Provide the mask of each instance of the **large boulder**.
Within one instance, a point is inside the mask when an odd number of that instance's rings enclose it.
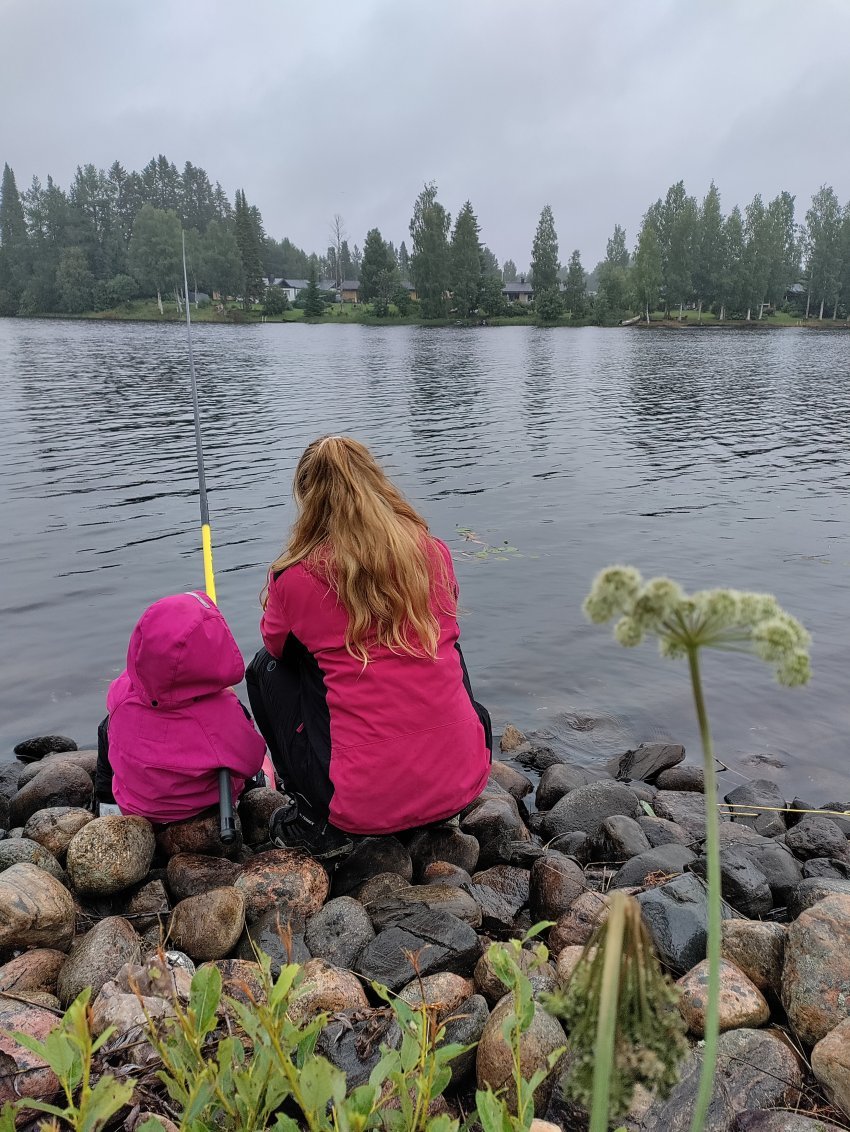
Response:
[[[763,992],[771,991],[778,994],[780,989],[786,938],[786,926],[777,923],[752,921],[744,919],[724,920],[722,928],[721,955],[733,963]]]
[[[38,843],[54,856],[60,863],[64,862],[68,846],[74,835],[84,826],[93,820],[93,814],[88,809],[68,807],[52,807],[37,812],[30,817],[24,827],[22,836]]]
[[[32,815],[42,809],[63,806],[83,808],[90,802],[93,788],[92,779],[83,768],[69,761],[58,761],[45,766],[12,798],[9,808],[9,820],[12,827],[23,827]]]
[[[482,925],[482,910],[475,898],[468,892],[455,886],[431,884],[406,887],[381,900],[371,902],[367,912],[376,931],[397,922],[412,908],[421,907],[437,911],[446,911],[476,928]]]
[[[170,823],[160,828],[157,834],[157,844],[163,856],[170,857],[183,853],[235,858],[242,848],[242,835],[241,824],[238,812],[234,814],[235,836],[230,843],[222,843],[220,835],[220,820],[219,809],[215,807],[187,820]]]
[[[689,873],[677,877],[671,881],[638,894],[637,899],[641,907],[642,915],[662,963],[680,977],[703,959],[706,953],[707,918],[706,893],[703,883],[695,876]]]
[[[58,975],[67,958],[63,952],[50,948],[35,948],[24,952],[0,967],[0,994],[11,994],[18,995],[34,991],[44,991],[55,993]]]
[[[19,1043],[14,1036],[15,1032],[25,1034],[32,1038],[43,1042],[57,1026],[57,1017],[54,1012],[33,1004],[20,1002],[0,996],[0,1062],[2,1069],[0,1076],[0,1104],[16,1102],[21,1095],[46,1100],[60,1091],[59,1082],[45,1060]]]
[[[732,816],[733,822],[748,825],[763,836],[777,836],[785,832],[786,826],[784,811],[786,802],[776,783],[766,779],[756,779],[738,786],[725,796],[725,801],[739,811]]]
[[[109,917],[100,921],[88,932],[76,940],[67,959],[58,976],[57,992],[61,1002],[67,1008],[87,986],[92,988],[92,998],[96,996],[106,982],[113,979],[121,968],[127,963],[139,963],[141,959],[141,941],[129,922],[120,917]]]
[[[187,899],[215,889],[232,885],[242,870],[242,865],[224,858],[200,854],[178,854],[169,859],[166,871],[166,878],[169,890],[176,901]]]
[[[773,909],[773,898],[767,879],[748,856],[734,847],[731,847],[720,851],[721,886],[723,898],[734,908],[746,917],[756,919],[766,915]],[[707,858],[700,857],[690,865],[691,871],[703,879],[707,878],[708,865]]]
[[[561,799],[579,787],[588,785],[597,779],[598,775],[588,769],[565,763],[555,763],[543,771],[536,791],[535,802],[538,810],[548,810],[555,806]]]
[[[272,906],[284,910],[287,916],[299,915],[305,918],[315,913],[323,904],[328,894],[330,883],[328,875],[322,865],[300,850],[275,849],[257,855],[244,865],[233,885],[244,895],[247,922],[251,923]]]
[[[480,953],[480,943],[475,930],[466,923],[447,912],[431,910],[423,907],[399,914],[398,919],[381,930],[361,951],[355,969],[366,978],[380,982],[395,992],[409,983],[416,973],[407,956],[418,953],[418,971],[422,976],[445,970],[460,974],[470,974]]]
[[[366,910],[359,902],[348,896],[342,896],[329,901],[306,922],[305,939],[307,946],[314,957],[321,958],[338,967],[350,968],[360,952],[375,934],[370,918]]]
[[[355,895],[359,899],[365,899],[362,894],[353,891],[369,879],[383,873],[396,873],[409,883],[413,878],[413,865],[409,852],[395,836],[380,837],[368,837],[356,842],[349,856],[337,866],[334,876],[334,895]]]
[[[591,837],[597,837],[605,820],[615,815],[637,818],[642,811],[637,797],[634,792],[621,783],[610,781],[600,781],[576,788],[558,802],[544,817],[541,828],[544,839],[550,839],[562,834],[580,831]]]
[[[651,743],[640,745],[635,751],[627,751],[622,755],[609,761],[606,768],[613,776],[621,780],[638,780],[651,783],[664,771],[681,763],[685,756],[685,748],[677,744]]]
[[[828,817],[817,815],[806,815],[785,834],[785,842],[798,859],[806,861],[812,858],[832,857],[846,860],[849,854],[847,839],[842,829]]]
[[[814,1047],[811,1057],[812,1070],[829,1098],[846,1116],[850,1116],[850,1017],[848,1017],[821,1039]]]
[[[78,745],[74,740],[66,736],[60,735],[43,735],[29,738],[16,744],[12,751],[19,761],[26,763],[41,760],[47,755],[54,752],[66,752],[77,751]]]
[[[720,969],[719,1020],[719,1031],[761,1026],[769,1020],[770,1008],[760,991],[742,971],[730,962],[722,959]],[[708,992],[708,960],[703,960],[677,982],[681,992],[679,1007],[690,1033],[700,1037],[704,1037]]]
[[[350,1010],[364,1009],[368,1007],[368,1001],[360,981],[353,972],[336,967],[322,959],[315,958],[308,961],[303,968],[304,979],[297,987],[290,1000],[289,1015],[296,1022],[304,1021],[320,1013],[334,1014]]]
[[[726,847],[748,858],[764,876],[770,889],[774,904],[779,907],[788,907],[793,900],[795,891],[802,878],[802,873],[800,865],[788,848],[778,840],[770,839],[753,834],[751,838]],[[748,827],[729,823],[723,828],[743,830]]]
[[[474,886],[483,886],[495,892],[512,910],[514,915],[529,902],[530,892],[530,874],[528,870],[510,865],[497,865],[474,874],[472,878]]]
[[[656,780],[656,785],[659,790],[686,792],[705,793],[705,772],[702,766],[678,766],[663,771]]]
[[[0,873],[15,864],[28,863],[35,865],[47,872],[52,876],[61,881],[65,881],[65,873],[55,856],[40,844],[24,836],[20,837],[10,837],[0,841]]]
[[[72,884],[76,891],[84,894],[107,895],[119,892],[143,880],[149,871],[156,845],[153,827],[144,818],[131,816],[104,816],[96,819],[82,827],[69,843],[67,851],[67,868]]]
[[[398,1049],[402,1042],[402,1031],[394,1015],[385,1009],[366,1009],[358,1008],[335,1014],[320,1032],[316,1044],[316,1051],[345,1073],[347,1088],[352,1090],[368,1082],[370,1074],[383,1055],[383,1048]]]
[[[672,822],[684,829],[691,843],[703,840],[706,835],[706,818],[705,799],[703,795],[691,791],[671,790],[659,790],[653,802],[653,809],[656,816]]]
[[[584,873],[579,865],[572,859],[560,853],[550,850],[536,861],[530,871],[530,906],[532,917],[536,920],[557,920],[586,888]]]
[[[455,865],[470,873],[474,871],[478,863],[480,848],[476,837],[452,825],[439,825],[417,831],[409,841],[407,847],[413,863],[414,875],[420,878],[429,864],[439,861]]]
[[[287,912],[273,907],[262,914],[251,924],[246,926],[234,953],[237,958],[255,962],[257,949],[271,959],[271,973],[276,978],[282,966],[292,963],[305,963],[312,957],[304,938],[304,920],[298,915],[287,918]]]
[[[501,1030],[505,1019],[514,1009],[513,994],[508,994],[503,997],[493,1010],[484,1027],[478,1047],[476,1059],[477,1084],[481,1090],[488,1086],[495,1091],[505,1090],[505,1100],[512,1112],[516,1112],[517,1101],[512,1050]],[[520,1067],[523,1078],[527,1080],[539,1069],[547,1070],[550,1057],[567,1044],[564,1032],[558,1021],[535,1002],[533,1018],[529,1027],[520,1037]],[[554,1069],[538,1087],[534,1095],[534,1112],[543,1116],[548,1105],[557,1075]]]
[[[494,762],[491,767],[490,776],[490,781],[494,781],[503,789],[508,791],[518,801],[534,791],[534,785],[530,778],[515,768],[506,763],[500,762]]]
[[[836,895],[850,895],[850,880],[826,877],[802,879],[794,888],[788,902],[788,912],[791,919],[796,920],[806,911],[829,896]]]
[[[0,874],[0,949],[7,950],[46,946],[66,951],[73,939],[75,923],[75,906],[71,894],[59,881],[36,865],[23,863],[13,865]]]
[[[615,815],[602,822],[599,841],[603,859],[612,862],[624,862],[651,849],[650,842],[642,828],[635,819],[619,815]]]
[[[616,873],[611,883],[613,888],[638,887],[644,885],[649,878],[670,877],[683,873],[697,857],[686,845],[667,843],[641,853],[625,863]]]
[[[792,1026],[802,1041],[809,1045],[819,1041],[850,1014],[850,998],[847,991],[850,986],[850,895],[832,894],[802,913],[788,928],[781,991],[782,1002]]]
[[[245,901],[242,893],[232,886],[213,890],[200,896],[191,897],[178,903],[171,915],[168,934],[171,944],[188,955],[196,962],[223,959],[233,950],[239,940],[245,925]]]
[[[486,866],[510,860],[512,842],[530,840],[530,835],[521,815],[516,800],[507,792],[484,798],[462,819],[461,826],[463,832],[473,837],[479,845],[479,860],[481,865]]]
[[[283,805],[283,797],[278,791],[265,787],[259,787],[246,792],[241,796],[238,806],[238,812],[244,843],[250,846],[260,845],[269,841],[269,822],[273,813]],[[194,850],[203,852],[207,850]]]
[[[666,844],[676,844],[687,845],[689,840],[687,832],[680,826],[673,822],[663,818],[644,814],[637,819],[637,823],[649,842],[651,848],[657,848]]]

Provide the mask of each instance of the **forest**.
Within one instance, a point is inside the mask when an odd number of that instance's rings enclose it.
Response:
[[[162,314],[164,299],[179,310],[183,293],[181,243],[184,232],[191,293],[217,297],[223,310],[230,302],[245,311],[281,317],[289,302],[270,282],[279,277],[311,281],[297,302],[307,317],[319,317],[337,300],[344,281],[359,281],[358,297],[377,318],[401,314],[427,320],[533,316],[537,321],[612,324],[630,316],[680,318],[694,310],[699,318],[757,320],[782,312],[793,318],[845,320],[850,312],[850,205],[841,203],[832,186],[821,186],[803,215],[798,213],[794,196],[784,190],[766,202],[759,196],[724,213],[719,190],[713,182],[702,200],[688,194],[681,180],[647,208],[632,248],[623,227],[615,224],[603,259],[588,273],[576,248],[562,264],[553,209],[543,206],[522,272],[511,258],[501,263],[481,239],[479,220],[469,200],[453,216],[439,200],[436,184],[426,184],[414,204],[407,241],[396,246],[373,226],[360,246],[350,242],[341,215],[329,220],[326,250],[310,252],[266,233],[260,210],[240,188],[232,198],[201,168],[187,161],[181,170],[161,154],[138,171],[127,171],[118,160],[105,171],[90,164],[79,166],[68,189],[37,177],[21,192],[12,169],[5,164],[0,192],[0,315],[11,316],[116,311],[138,299],[155,299]],[[534,287],[532,303],[509,303],[504,284],[520,279]]]

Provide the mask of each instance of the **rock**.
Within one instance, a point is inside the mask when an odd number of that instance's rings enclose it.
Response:
[[[756,779],[737,787],[725,795],[725,801],[731,805],[747,808],[752,807],[754,812],[766,807],[754,817],[742,812],[733,814],[732,818],[733,822],[747,825],[766,836],[771,836],[771,830],[778,834],[784,832],[786,827],[783,813],[774,810],[785,811],[786,802],[777,785],[766,779]]]
[[[628,785],[640,802],[649,804],[651,807],[658,793],[658,789],[643,782],[637,781],[631,781]]]
[[[537,920],[557,920],[586,888],[584,873],[576,862],[560,853],[550,850],[535,862],[530,871],[530,881],[529,898],[532,917]]]
[[[105,983],[94,1000],[91,1010],[91,1026],[93,1035],[98,1036],[112,1026],[115,1030],[118,1037],[128,1035],[133,1031],[139,1031],[140,1037],[146,1029],[149,1019],[155,1022],[175,1015],[174,1005],[163,997],[144,996],[120,991],[115,982],[110,980]]]
[[[64,862],[67,849],[72,838],[85,825],[93,820],[93,815],[89,810],[69,807],[53,807],[38,811],[29,818],[23,829],[23,836],[41,845],[58,860],[60,864]]]
[[[740,969],[723,959],[720,966],[719,1016],[719,1031],[761,1026],[769,1020],[770,1008],[759,990]],[[677,982],[681,992],[679,1007],[689,1032],[701,1038],[704,1034],[708,979],[708,960],[703,960]]]
[[[749,918],[757,919],[766,915],[772,910],[773,902],[771,891],[765,876],[748,857],[735,848],[721,849],[720,859],[722,896],[729,904],[743,915]],[[707,879],[707,858],[701,856],[690,865],[691,871],[705,880]]]
[[[222,887],[232,885],[242,870],[242,865],[222,858],[199,854],[177,854],[169,860],[166,871],[167,884],[176,902]]]
[[[706,1120],[703,1126],[704,1132],[732,1132],[737,1114],[752,1109],[795,1108],[799,1100],[802,1077],[800,1065],[790,1045],[774,1032],[751,1029],[730,1030],[719,1037],[717,1070],[714,1076],[714,1087]],[[643,1126],[650,1129],[662,1129],[666,1132],[688,1132],[697,1093],[702,1059],[702,1051],[696,1047],[683,1063],[680,1080],[665,1101],[656,1101],[645,1116]]]
[[[535,993],[555,991],[558,982],[555,970],[550,962],[541,962],[531,950],[523,949],[515,957],[521,970],[527,975]],[[500,1001],[508,990],[496,972],[488,950],[479,959],[474,970],[475,990],[484,997],[491,1006]]]
[[[781,990],[782,1003],[799,1038],[809,1046],[819,1041],[850,1014],[847,992],[850,985],[850,894],[832,894],[806,910],[788,927]]]
[[[402,989],[398,997],[408,1005],[415,1009],[419,1008],[423,1003],[433,1010],[433,1015],[439,1022],[455,1013],[460,1007],[474,992],[473,980],[455,974],[443,972],[415,980]]]
[[[264,912],[273,907],[286,909],[286,916],[299,915],[306,918],[318,911],[327,897],[330,884],[328,875],[323,866],[300,850],[276,849],[255,855],[243,868],[233,885],[244,895],[247,922],[252,923]]]
[[[239,812],[234,813],[235,829],[235,840],[227,845],[220,840],[220,823],[218,807],[207,810],[193,818],[177,822],[173,822],[159,828],[156,839],[157,845],[164,856],[169,857],[184,853],[233,858],[241,851],[243,842]]]
[[[763,844],[768,843],[769,839],[763,836],[748,826],[721,820],[718,841],[721,848],[730,845],[744,843]]]
[[[656,783],[659,790],[685,792],[705,793],[705,773],[703,767],[697,766],[678,766],[663,771],[657,778]]]
[[[169,951],[147,957],[142,964],[127,963],[117,973],[114,980],[117,990],[123,993],[141,994],[146,997],[158,997],[173,1000],[189,1001],[192,978],[196,967],[189,958],[180,952]]]
[[[509,723],[505,727],[504,731],[500,739],[500,751],[504,753],[509,753],[515,751],[523,745],[526,741],[525,736],[513,725]]]
[[[269,841],[269,820],[272,814],[283,805],[283,797],[280,792],[266,787],[261,787],[244,792],[238,803],[238,814],[241,825],[244,844],[252,846],[260,845]]]
[[[508,791],[517,800],[521,799],[534,791],[534,785],[528,777],[506,763],[494,762],[491,767],[490,778],[498,783],[503,789]]]
[[[64,1007],[68,1007],[86,987],[92,987],[92,997],[96,996],[105,983],[113,978],[125,963],[139,963],[141,958],[141,946],[139,937],[128,922],[120,917],[109,917],[100,921],[88,932],[76,940],[65,963],[58,976],[57,993]]]
[[[696,859],[695,854],[684,845],[672,843],[662,845],[655,849],[650,849],[627,861],[616,873],[611,883],[612,888],[642,887],[651,878],[668,878],[683,873]]]
[[[166,1132],[179,1132],[178,1126],[160,1114],[147,1111],[140,1111],[132,1128],[132,1132],[137,1132],[151,1122],[155,1128],[159,1128]]]
[[[604,860],[620,862],[626,861],[651,848],[650,842],[638,822],[631,818],[620,815],[616,815],[606,819],[601,825],[600,841]]]
[[[21,768],[17,766],[17,783],[18,789],[22,788],[43,772],[53,768],[60,764],[76,766],[84,770],[92,781],[92,788],[96,771],[97,757],[97,750],[78,751],[48,754],[41,762],[30,764]]]
[[[822,900],[833,895],[850,895],[850,881],[827,878],[811,878],[800,881],[793,891],[791,898],[788,903],[788,911],[792,920],[798,919],[803,912],[812,907]]]
[[[445,884],[463,888],[471,884],[472,880],[470,874],[456,865],[441,861],[434,861],[423,870],[422,877],[422,884]]]
[[[0,873],[15,864],[27,863],[37,866],[58,880],[65,882],[66,878],[63,869],[55,857],[40,844],[25,837],[10,837],[0,841]]]
[[[466,1047],[465,1051],[452,1060],[450,1064],[451,1074],[450,1087],[456,1088],[474,1073],[478,1044],[489,1016],[489,1007],[483,996],[475,994],[462,1003],[444,1023],[445,1033],[441,1045],[457,1044]]]
[[[541,829],[545,840],[566,833],[581,831],[593,838],[597,837],[604,820],[617,814],[635,818],[641,813],[639,801],[633,792],[621,783],[604,781],[578,787],[560,800],[544,818]]]
[[[216,889],[197,897],[191,897],[177,904],[172,913],[169,925],[169,940],[173,946],[189,955],[194,961],[199,962],[225,958],[237,944],[245,925],[245,901],[242,893],[233,887]]]
[[[349,1091],[367,1083],[370,1075],[383,1054],[383,1047],[398,1049],[402,1041],[402,1032],[391,1010],[386,1008],[364,1010],[360,1009],[340,1013],[329,1021],[319,1034],[316,1045],[316,1052],[327,1059],[345,1073],[347,1087]]]
[[[482,916],[482,929],[489,931],[508,931],[513,927],[513,923],[516,913],[512,905],[493,889],[486,885],[472,883],[466,889],[479,906]]]
[[[850,802],[846,801],[840,802],[827,802],[820,808],[844,833],[846,837],[850,838]]]
[[[848,844],[844,833],[831,818],[814,815],[805,815],[785,836],[785,843],[799,859],[806,861],[812,858],[823,857],[827,858],[848,859]]]
[[[349,895],[360,903],[367,907],[373,902],[407,887],[409,882],[400,874],[391,872],[384,872],[369,878],[350,891]]]
[[[513,759],[521,765],[540,774],[554,764],[563,763],[563,759],[550,748],[540,744],[525,743],[513,753]]]
[[[650,743],[641,745],[634,751],[628,751],[623,755],[608,762],[605,767],[614,777],[622,781],[631,780],[639,780],[652,783],[660,773],[681,763],[685,756],[685,747],[675,744]]]
[[[558,955],[556,963],[556,975],[560,986],[566,986],[579,964],[585,956],[587,950],[585,946],[579,945],[570,945],[563,948]],[[597,953],[595,947],[590,950],[591,957]]]
[[[78,750],[77,743],[69,737],[60,735],[47,735],[34,737],[21,741],[13,748],[13,752],[19,761],[27,763],[39,760],[51,753],[58,752],[70,752]]]
[[[149,871],[156,845],[153,827],[144,818],[127,816],[106,816],[95,819],[86,825],[72,838],[67,851],[67,869],[74,888],[79,893],[105,895],[119,892],[143,880]]]
[[[826,1121],[819,1117],[808,1117],[801,1114],[783,1110],[767,1111],[748,1109],[738,1114],[735,1126],[735,1132],[842,1132],[839,1126]]]
[[[292,963],[304,963],[313,957],[305,941],[303,918],[297,915],[286,919],[286,912],[273,907],[264,912],[253,924],[246,926],[235,951],[235,957],[249,961],[256,961],[256,948],[271,958],[271,970],[274,977],[278,975],[282,966]]]
[[[483,867],[505,861],[509,858],[511,842],[529,840],[530,836],[518,808],[516,800],[508,793],[487,798],[461,821],[461,827],[466,834],[471,834],[479,844],[479,860]]]
[[[395,837],[368,837],[356,842],[350,856],[338,865],[334,875],[334,895],[353,895],[353,891],[365,881],[382,873],[396,873],[409,883],[413,878],[413,865],[410,855],[404,845]],[[362,899],[362,892],[358,898]]]
[[[786,928],[780,924],[737,919],[724,921],[722,925],[721,955],[733,963],[763,992],[770,991],[779,994],[785,950]]]
[[[811,1061],[812,1069],[817,1079],[823,1087],[829,1099],[846,1115],[850,1115],[850,1018],[846,1018],[819,1041],[812,1050]]]
[[[322,959],[315,958],[308,961],[303,968],[304,979],[295,990],[290,1000],[289,1014],[294,1022],[300,1023],[320,1013],[334,1014],[348,1010],[366,1009],[369,1004],[361,984],[353,972],[336,967]]]
[[[213,961],[202,965],[201,969],[216,967],[222,975],[222,994],[247,1005],[265,1002],[266,996],[260,965],[256,962],[236,958]],[[226,1003],[223,1007],[223,1013],[229,1012]]]
[[[795,891],[802,878],[802,872],[799,864],[786,846],[777,841],[754,835],[752,839],[738,843],[735,847],[738,853],[747,856],[765,877],[770,888],[774,904],[779,907],[786,907],[793,899]],[[743,825],[738,829],[747,829]]]
[[[127,901],[122,913],[133,925],[136,931],[140,933],[164,923],[169,913],[168,897],[163,882],[157,878],[140,887]]]
[[[589,862],[593,854],[594,842],[584,831],[577,831],[572,833],[564,834],[554,838],[548,843],[548,848],[574,858],[581,863]]]
[[[490,1014],[481,1036],[476,1059],[476,1073],[479,1090],[490,1086],[495,1092],[505,1088],[505,1100],[512,1112],[516,1112],[517,1099],[513,1078],[513,1062],[511,1049],[502,1033],[503,1020],[513,1009],[513,995],[506,995]],[[520,1067],[523,1078],[528,1079],[539,1069],[546,1069],[551,1055],[566,1045],[566,1037],[559,1023],[535,1002],[533,1021],[520,1040]],[[545,1113],[556,1079],[554,1069],[538,1087],[534,1095],[534,1113]]]
[[[69,947],[73,939],[76,913],[73,898],[67,889],[51,875],[33,864],[24,863],[13,865],[0,874],[0,949],[7,950],[44,946],[49,946],[61,951]]]
[[[656,815],[678,825],[685,830],[690,842],[704,840],[706,833],[705,796],[688,791],[660,790],[656,796],[653,806]]]
[[[548,945],[551,952],[556,955],[568,947],[578,945],[582,947],[588,942],[598,926],[607,920],[609,897],[601,893],[586,891],[577,898],[566,913],[561,916],[554,927],[549,931]]]
[[[535,802],[538,810],[549,810],[568,794],[579,787],[588,785],[599,777],[585,768],[558,762],[544,770],[536,791]]]
[[[9,808],[9,820],[12,826],[22,826],[39,810],[61,806],[84,808],[90,802],[92,794],[92,780],[83,768],[67,761],[45,765],[11,800]]]
[[[448,912],[477,929],[482,923],[482,910],[472,895],[456,887],[447,885],[423,885],[404,888],[381,900],[372,902],[367,911],[374,928],[378,930],[400,921],[412,907],[421,907]]]
[[[57,1017],[55,1013],[34,1004],[23,1004],[11,999],[0,997],[0,1097],[0,1103],[16,1102],[22,1094],[37,1099],[48,1099],[60,1091],[59,1082],[43,1058],[27,1049],[14,1038],[14,1032],[24,1033],[32,1038],[43,1042],[57,1026]]]
[[[498,865],[474,874],[472,879],[474,884],[486,886],[496,892],[513,910],[514,916],[529,901],[530,891],[530,874],[527,870],[508,865]]]
[[[475,869],[479,858],[479,844],[476,837],[461,831],[457,826],[447,825],[438,825],[417,831],[408,843],[407,849],[412,860],[415,876],[421,878],[428,865],[438,861],[452,864],[471,874]]]
[[[405,953],[419,953],[419,972],[422,976],[442,971],[464,974],[471,972],[480,952],[479,940],[473,928],[449,913],[421,908],[416,908],[399,918],[399,922],[383,929],[363,948],[355,967],[365,978],[379,982],[395,992],[412,980],[415,973]]]
[[[683,975],[704,958],[706,951],[707,916],[705,888],[697,877],[688,873],[680,876],[667,883],[639,893],[637,897],[645,923],[650,933],[660,960],[678,976]]]
[[[351,967],[359,953],[375,934],[368,914],[363,906],[351,897],[343,896],[330,900],[307,921],[305,936],[306,944],[313,956],[343,968]]]
[[[656,848],[668,844],[687,844],[689,839],[685,830],[673,822],[663,818],[646,815],[642,815],[637,819],[637,823],[647,838],[651,847]]]
[[[813,858],[808,860],[803,864],[802,871],[803,878],[817,878],[850,879],[850,861],[831,858]]]
[[[55,992],[59,972],[67,958],[63,952],[49,948],[36,948],[25,952],[0,967],[0,993],[19,995],[26,992],[39,991]]]

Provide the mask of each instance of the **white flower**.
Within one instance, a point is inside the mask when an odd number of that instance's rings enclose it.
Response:
[[[627,613],[641,586],[641,575],[635,568],[626,566],[614,566],[601,571],[597,576],[583,606],[585,614],[595,623],[601,623],[620,613]]]
[[[644,636],[644,632],[641,626],[633,617],[626,615],[620,619],[615,627],[615,637],[620,644],[626,647],[634,647],[642,643]]]

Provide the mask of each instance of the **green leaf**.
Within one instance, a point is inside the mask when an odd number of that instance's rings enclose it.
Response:
[[[476,1110],[483,1132],[513,1132],[513,1123],[505,1103],[488,1088],[487,1090],[477,1090],[476,1095]]]
[[[316,1056],[306,1063],[300,1075],[299,1086],[305,1102],[316,1114],[324,1114],[328,1104],[332,1102],[340,1102],[344,1099],[346,1090],[346,1074],[321,1056]]]
[[[287,1115],[281,1114],[277,1114],[275,1123],[272,1127],[272,1132],[301,1132],[301,1127],[296,1120]]]
[[[446,1115],[440,1115],[429,1120],[426,1126],[426,1132],[456,1132],[459,1128],[459,1122]]]
[[[145,1121],[141,1126],[137,1126],[136,1132],[162,1132],[163,1125],[157,1120],[150,1118]]]
[[[645,800],[640,800],[641,807],[646,814],[651,817],[657,817],[654,810],[650,803]]]
[[[132,1097],[134,1089],[134,1082],[119,1082],[108,1073],[100,1078],[86,1101],[84,1115],[81,1108],[81,1119],[78,1126],[79,1132],[95,1132],[126,1105]]]
[[[221,1000],[222,976],[217,967],[201,967],[192,978],[189,1007],[194,1015],[197,1033],[201,1036],[205,1036],[215,1027],[217,1010]]]
[[[0,1132],[16,1132],[15,1113],[17,1107],[10,1102],[5,1102],[0,1113]]]

